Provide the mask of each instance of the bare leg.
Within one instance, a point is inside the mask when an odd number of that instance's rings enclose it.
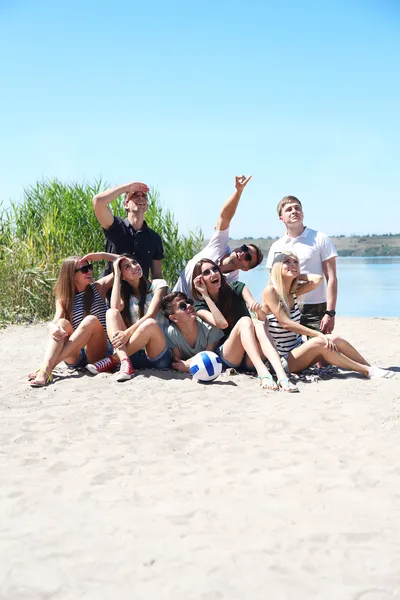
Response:
[[[323,338],[312,338],[291,352],[288,357],[288,364],[290,371],[295,373],[303,370],[316,362],[322,357],[329,364],[337,366],[341,368],[358,372],[367,377],[369,373],[368,364],[362,364],[351,359],[340,352],[331,351],[326,348]]]
[[[58,358],[62,352],[69,338],[64,338],[58,341],[53,340],[53,338],[49,337],[43,359],[41,369],[36,373],[30,373],[27,378],[35,385],[40,386],[45,384],[55,365],[59,362]],[[56,324],[63,329],[70,335],[74,332],[71,323],[63,318],[58,320]]]
[[[258,322],[255,325],[255,329],[256,335],[264,355],[269,361],[274,369],[278,380],[286,379],[287,375],[283,368],[279,354],[276,348],[275,342],[272,337],[269,330],[268,320],[266,319],[264,323]]]
[[[106,356],[107,352],[107,339],[103,328],[99,320],[94,315],[87,315],[82,321],[78,327],[70,337],[59,356],[56,364],[62,361],[73,363],[79,358],[79,353],[82,348],[86,347],[87,355],[89,362],[97,361]]]
[[[119,348],[116,352],[121,362],[125,358],[127,358],[144,347],[149,358],[154,358],[160,354],[164,349],[166,345],[165,339],[161,329],[155,320],[150,318],[140,324],[139,326],[131,336],[127,344]],[[109,309],[107,312],[107,330],[111,340],[116,331],[125,331],[126,327],[121,314],[117,309]]]
[[[149,358],[155,358],[166,348],[166,341],[162,331],[157,322],[151,318],[143,322],[134,333],[131,337],[127,346],[128,351],[130,355],[133,354],[144,347]]]
[[[331,335],[339,351],[346,356],[352,360],[358,363],[365,365],[370,366],[370,365],[360,353],[346,340],[336,335]]]
[[[245,351],[255,368],[258,376],[269,380],[269,385],[263,385],[263,387],[267,387],[271,389],[276,389],[275,381],[271,383],[272,378],[261,357],[261,351],[255,333],[254,327],[250,317],[242,317],[236,324],[223,346],[223,353],[225,358],[230,362],[234,364],[239,364],[243,358]]]

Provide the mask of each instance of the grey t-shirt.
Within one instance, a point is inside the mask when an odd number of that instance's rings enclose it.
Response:
[[[172,349],[174,348],[178,348],[180,352],[182,360],[186,360],[193,357],[198,353],[205,350],[208,344],[214,344],[222,338],[224,334],[221,330],[204,322],[197,316],[198,333],[195,346],[191,347],[185,339],[179,329],[175,325],[171,323],[164,333],[166,338],[168,347]]]

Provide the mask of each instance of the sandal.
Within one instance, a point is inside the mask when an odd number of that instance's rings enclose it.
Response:
[[[285,392],[292,393],[298,393],[299,391],[298,387],[294,384],[292,383],[288,377],[286,377],[279,380],[278,381],[278,385],[280,390]]]
[[[43,387],[47,385],[52,382],[53,382],[53,376],[51,372],[49,373],[43,369],[41,368],[40,368],[36,370],[35,374],[35,378],[31,379],[30,380],[30,386],[33,387]],[[36,380],[36,376],[37,378],[38,373],[44,373],[46,377],[44,381],[44,382],[39,381],[38,383]],[[27,377],[30,378],[31,374]]]
[[[273,391],[278,391],[279,389],[278,385],[276,383],[273,378],[271,374],[269,373],[268,375],[258,376],[258,378],[260,381],[260,385],[262,389],[265,389]],[[266,380],[269,382],[265,385],[263,384],[263,380],[267,379]]]

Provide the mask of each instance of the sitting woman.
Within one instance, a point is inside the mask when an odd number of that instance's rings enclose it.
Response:
[[[162,330],[163,318],[159,313],[162,299],[168,292],[168,286],[166,281],[162,279],[156,279],[150,282],[144,277],[140,264],[130,254],[123,254],[114,261],[114,281],[111,295],[110,308],[107,312],[107,331],[116,353],[111,357],[93,364],[88,364],[87,369],[94,374],[114,370],[120,361],[121,365],[116,381],[125,381],[131,379],[135,373],[134,369],[157,368],[167,368],[171,366],[171,353],[167,346]]]
[[[300,324],[301,314],[298,307],[297,296],[313,290],[322,282],[322,275],[301,275],[299,271],[299,263],[296,254],[288,252],[276,255],[271,271],[271,282],[265,289],[263,293],[263,308],[269,322],[269,328],[281,356],[286,361],[288,372],[298,373],[322,359],[327,363],[348,370],[357,372],[368,378],[390,378],[395,373],[389,370],[371,366],[355,348],[343,338],[332,334],[326,335],[319,331],[311,329]],[[303,342],[302,336],[308,336],[313,339]]]
[[[109,275],[94,282],[92,274],[93,266],[87,260],[95,255],[88,254],[84,257],[76,256],[69,257],[63,261],[60,273],[54,288],[56,300],[56,312],[53,320],[49,325],[50,338],[47,345],[41,367],[36,372],[29,375],[30,385],[34,387],[43,387],[52,381],[52,372],[56,365],[63,361],[72,368],[81,368],[87,365],[88,361],[93,362],[105,357],[112,352],[112,346],[107,338],[106,329],[106,315],[107,307],[105,303],[106,292],[112,287],[113,275]],[[107,253],[98,253],[97,259],[113,260],[114,256]]]
[[[248,288],[241,282],[227,283],[216,263],[208,259],[202,259],[196,263],[193,273],[192,294],[196,302],[195,309],[198,315],[204,321],[223,330],[224,336],[222,344],[217,351],[224,365],[238,369],[256,370],[262,388],[273,390],[281,389],[290,392],[297,392],[298,388],[290,382],[284,370],[278,353],[270,341],[262,323],[261,328],[253,324],[248,308],[256,314],[260,320],[264,320],[265,316],[259,303],[255,301]],[[278,377],[278,386],[274,381],[264,361],[264,356],[270,362]]]

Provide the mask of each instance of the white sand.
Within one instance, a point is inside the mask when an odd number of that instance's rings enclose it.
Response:
[[[0,333],[0,342],[8,358],[1,363],[1,473],[0,600],[166,600],[268,600],[344,600],[387,600],[400,597],[400,374],[391,380],[367,381],[354,374],[317,383],[299,385],[302,393],[295,395],[261,391],[250,376],[222,377],[209,386],[196,384],[185,376],[162,373],[161,378],[149,372],[121,385],[109,375],[67,375],[45,389],[30,389],[25,375],[39,364],[47,334],[44,326],[10,327]],[[400,366],[400,319],[338,319],[337,332],[343,334],[371,361],[384,366]]]

